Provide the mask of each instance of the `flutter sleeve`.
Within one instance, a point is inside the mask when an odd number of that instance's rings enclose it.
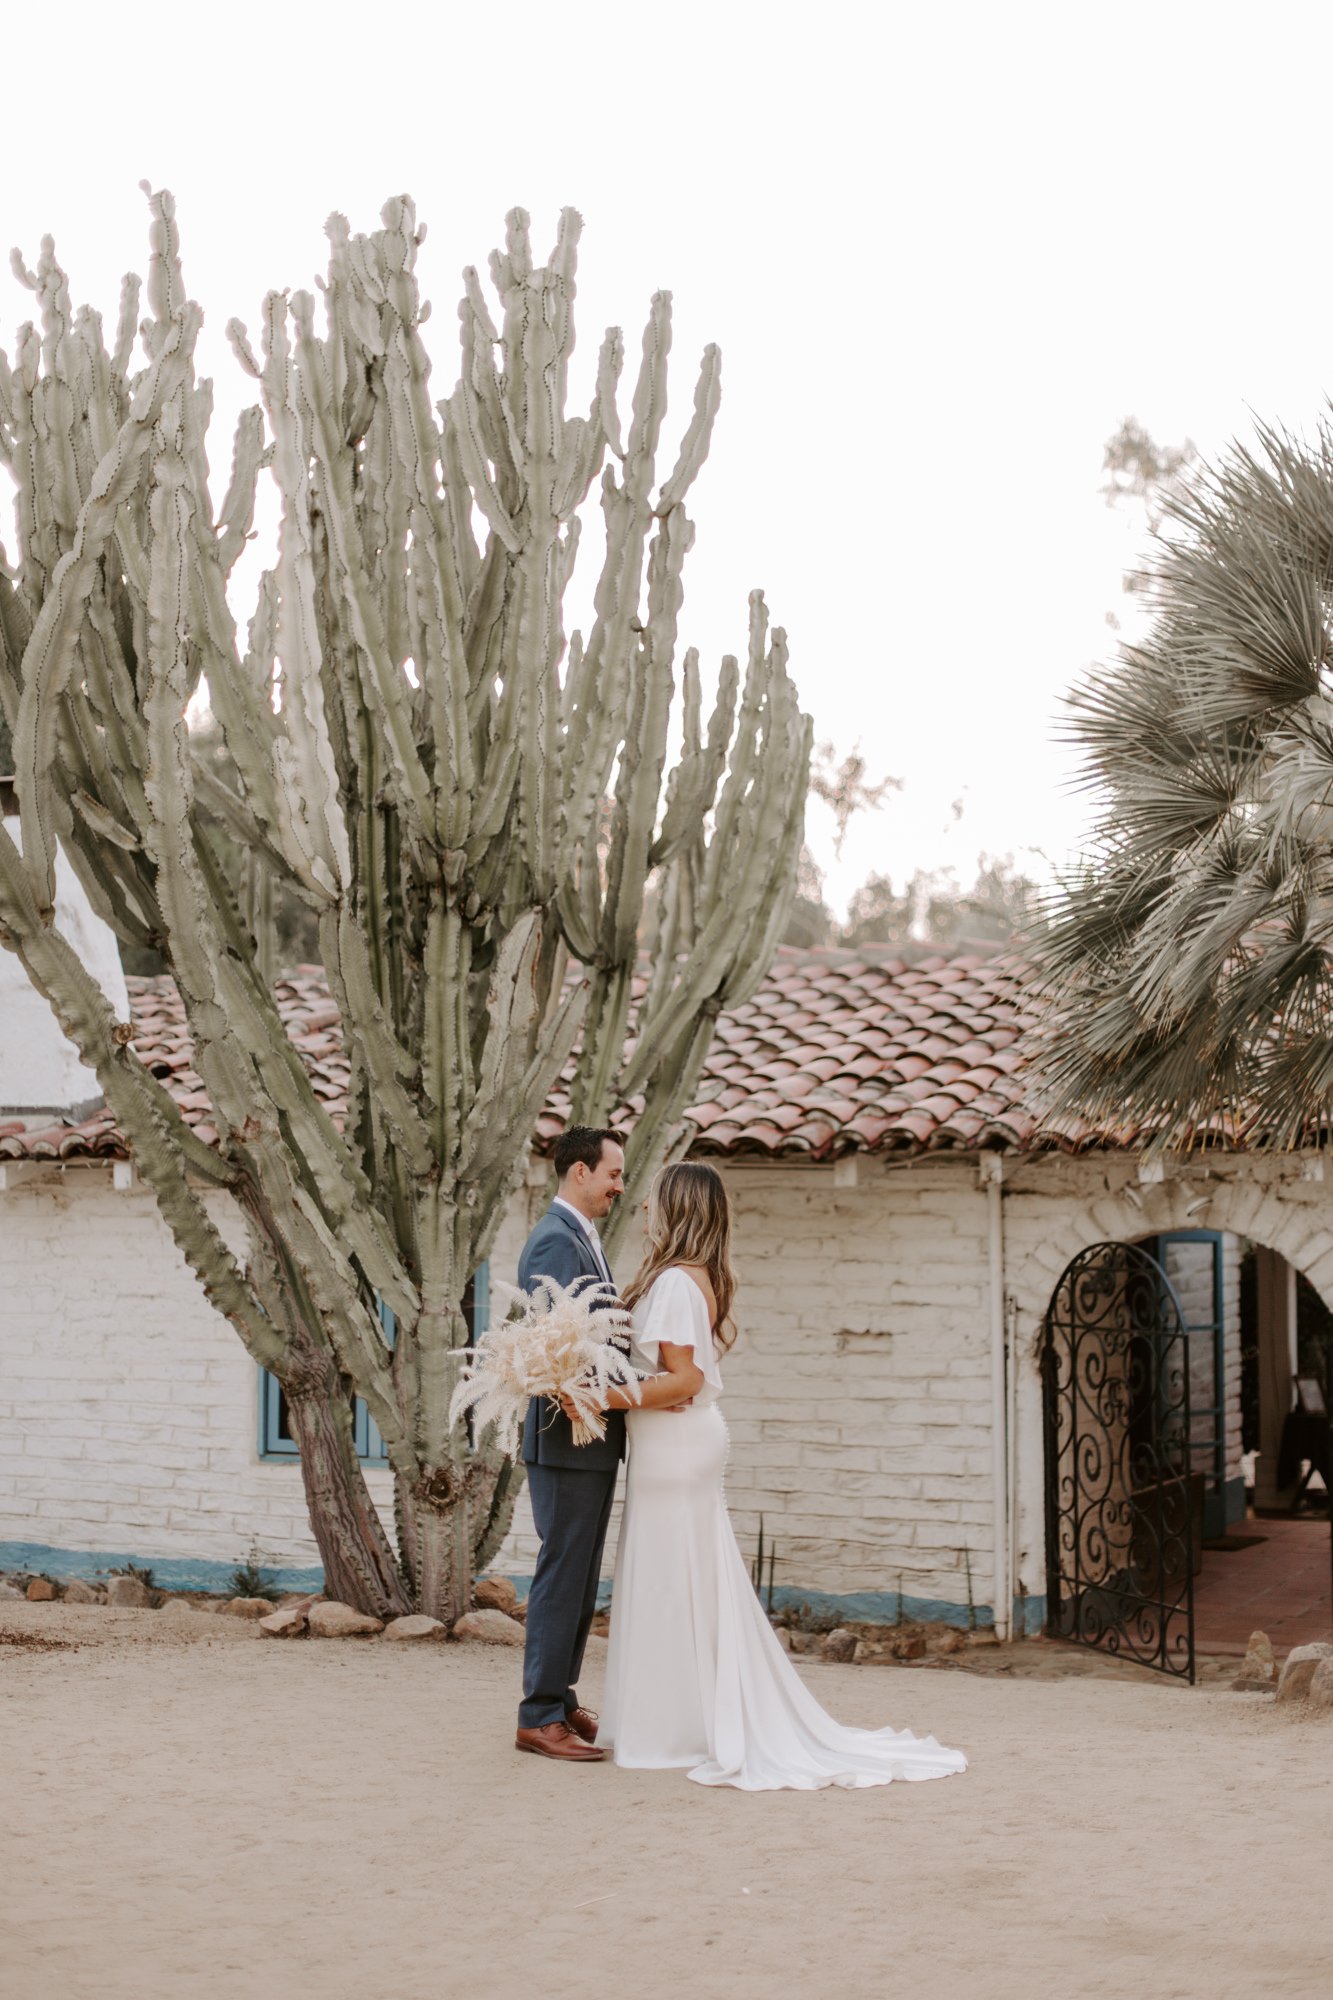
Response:
[[[661,1344],[693,1348],[695,1361],[710,1386],[719,1393],[723,1387],[706,1302],[698,1285],[683,1271],[674,1269],[663,1272],[654,1282],[634,1314],[634,1346],[650,1373],[661,1369]]]

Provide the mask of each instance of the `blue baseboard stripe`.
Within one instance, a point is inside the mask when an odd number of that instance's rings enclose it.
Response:
[[[246,1558],[238,1556],[232,1563],[191,1558],[161,1557],[145,1551],[73,1551],[36,1543],[0,1542],[0,1570],[33,1574],[46,1573],[60,1580],[103,1581],[113,1570],[126,1568],[132,1561],[137,1567],[151,1569],[156,1585],[167,1590],[194,1590],[221,1594],[229,1592],[231,1576]],[[323,1586],[322,1568],[286,1568],[259,1564],[264,1575],[281,1591],[317,1591]]]
[[[151,1569],[157,1586],[168,1589],[226,1593],[242,1557],[231,1563],[201,1559],[157,1556],[145,1551],[72,1551],[38,1543],[0,1542],[0,1570],[31,1574],[46,1573],[59,1579],[103,1580],[113,1571],[130,1565]],[[967,1606],[944,1600],[880,1591],[840,1594],[780,1585],[773,1592],[774,1610],[806,1610],[821,1621],[829,1618],[858,1623],[891,1624],[899,1620],[992,1628],[995,1619],[990,1605]],[[265,1576],[282,1591],[317,1591],[323,1587],[321,1568],[287,1568],[260,1564]],[[1036,1636],[1043,1628],[1047,1608],[1044,1596],[1015,1599],[1012,1628],[1016,1636]],[[610,1607],[613,1585],[603,1579],[598,1592],[599,1611]],[[514,1575],[511,1579],[521,1599],[526,1598],[532,1578]]]

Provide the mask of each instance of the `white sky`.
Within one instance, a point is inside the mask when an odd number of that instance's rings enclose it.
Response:
[[[1330,175],[1320,93],[1333,53],[1333,17],[1286,4],[864,6],[567,0],[561,5],[251,4],[138,6],[128,15],[76,0],[42,17],[41,60],[15,69],[6,96],[0,238],[32,259],[50,229],[75,290],[113,318],[121,271],[145,265],[144,175],[178,196],[188,283],[206,310],[205,355],[228,419],[246,396],[222,336],[231,313],[255,326],[266,287],[307,285],[324,263],[323,218],[335,207],[369,229],[388,194],[411,191],[431,232],[422,256],[439,395],[453,386],[459,271],[499,242],[508,206],[529,207],[543,251],[562,203],[584,213],[578,323],[585,368],[606,323],[622,324],[633,356],[652,289],[676,294],[674,421],[683,423],[703,342],[722,343],[725,391],[714,447],[690,506],[699,526],[681,630],[710,660],[744,645],[746,591],[761,584],[791,639],[794,672],[819,734],[905,780],[904,792],[854,828],[838,863],[823,816],[812,819],[811,841],[838,905],[865,874],[955,865],[965,878],[978,851],[1065,854],[1082,818],[1053,729],[1061,689],[1112,641],[1105,625],[1135,533],[1098,498],[1102,443],[1131,412],[1159,438],[1216,449],[1255,412],[1299,427],[1318,413],[1333,375],[1326,246]],[[9,348],[29,295],[0,278],[0,329]],[[226,476],[230,432],[214,437],[214,471]]]

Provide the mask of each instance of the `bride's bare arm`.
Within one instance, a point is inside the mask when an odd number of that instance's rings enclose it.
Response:
[[[705,1377],[695,1362],[693,1348],[664,1342],[660,1346],[661,1372],[647,1378],[641,1383],[639,1400],[635,1403],[623,1389],[610,1389],[605,1407],[616,1410],[665,1408],[688,1402],[704,1385]]]
[[[610,1410],[647,1409],[671,1409],[687,1406],[703,1385],[705,1378],[693,1359],[693,1348],[663,1342],[660,1348],[662,1371],[641,1380],[639,1400],[633,1401],[623,1389],[611,1388],[601,1408]],[[572,1419],[578,1412],[566,1398],[560,1398],[561,1406]]]

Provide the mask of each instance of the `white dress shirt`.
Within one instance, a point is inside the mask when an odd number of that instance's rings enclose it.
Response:
[[[597,1261],[607,1283],[613,1284],[614,1282],[598,1233],[592,1221],[571,1203],[558,1195],[553,1198],[554,1204],[559,1206],[577,1220],[592,1244]]]

